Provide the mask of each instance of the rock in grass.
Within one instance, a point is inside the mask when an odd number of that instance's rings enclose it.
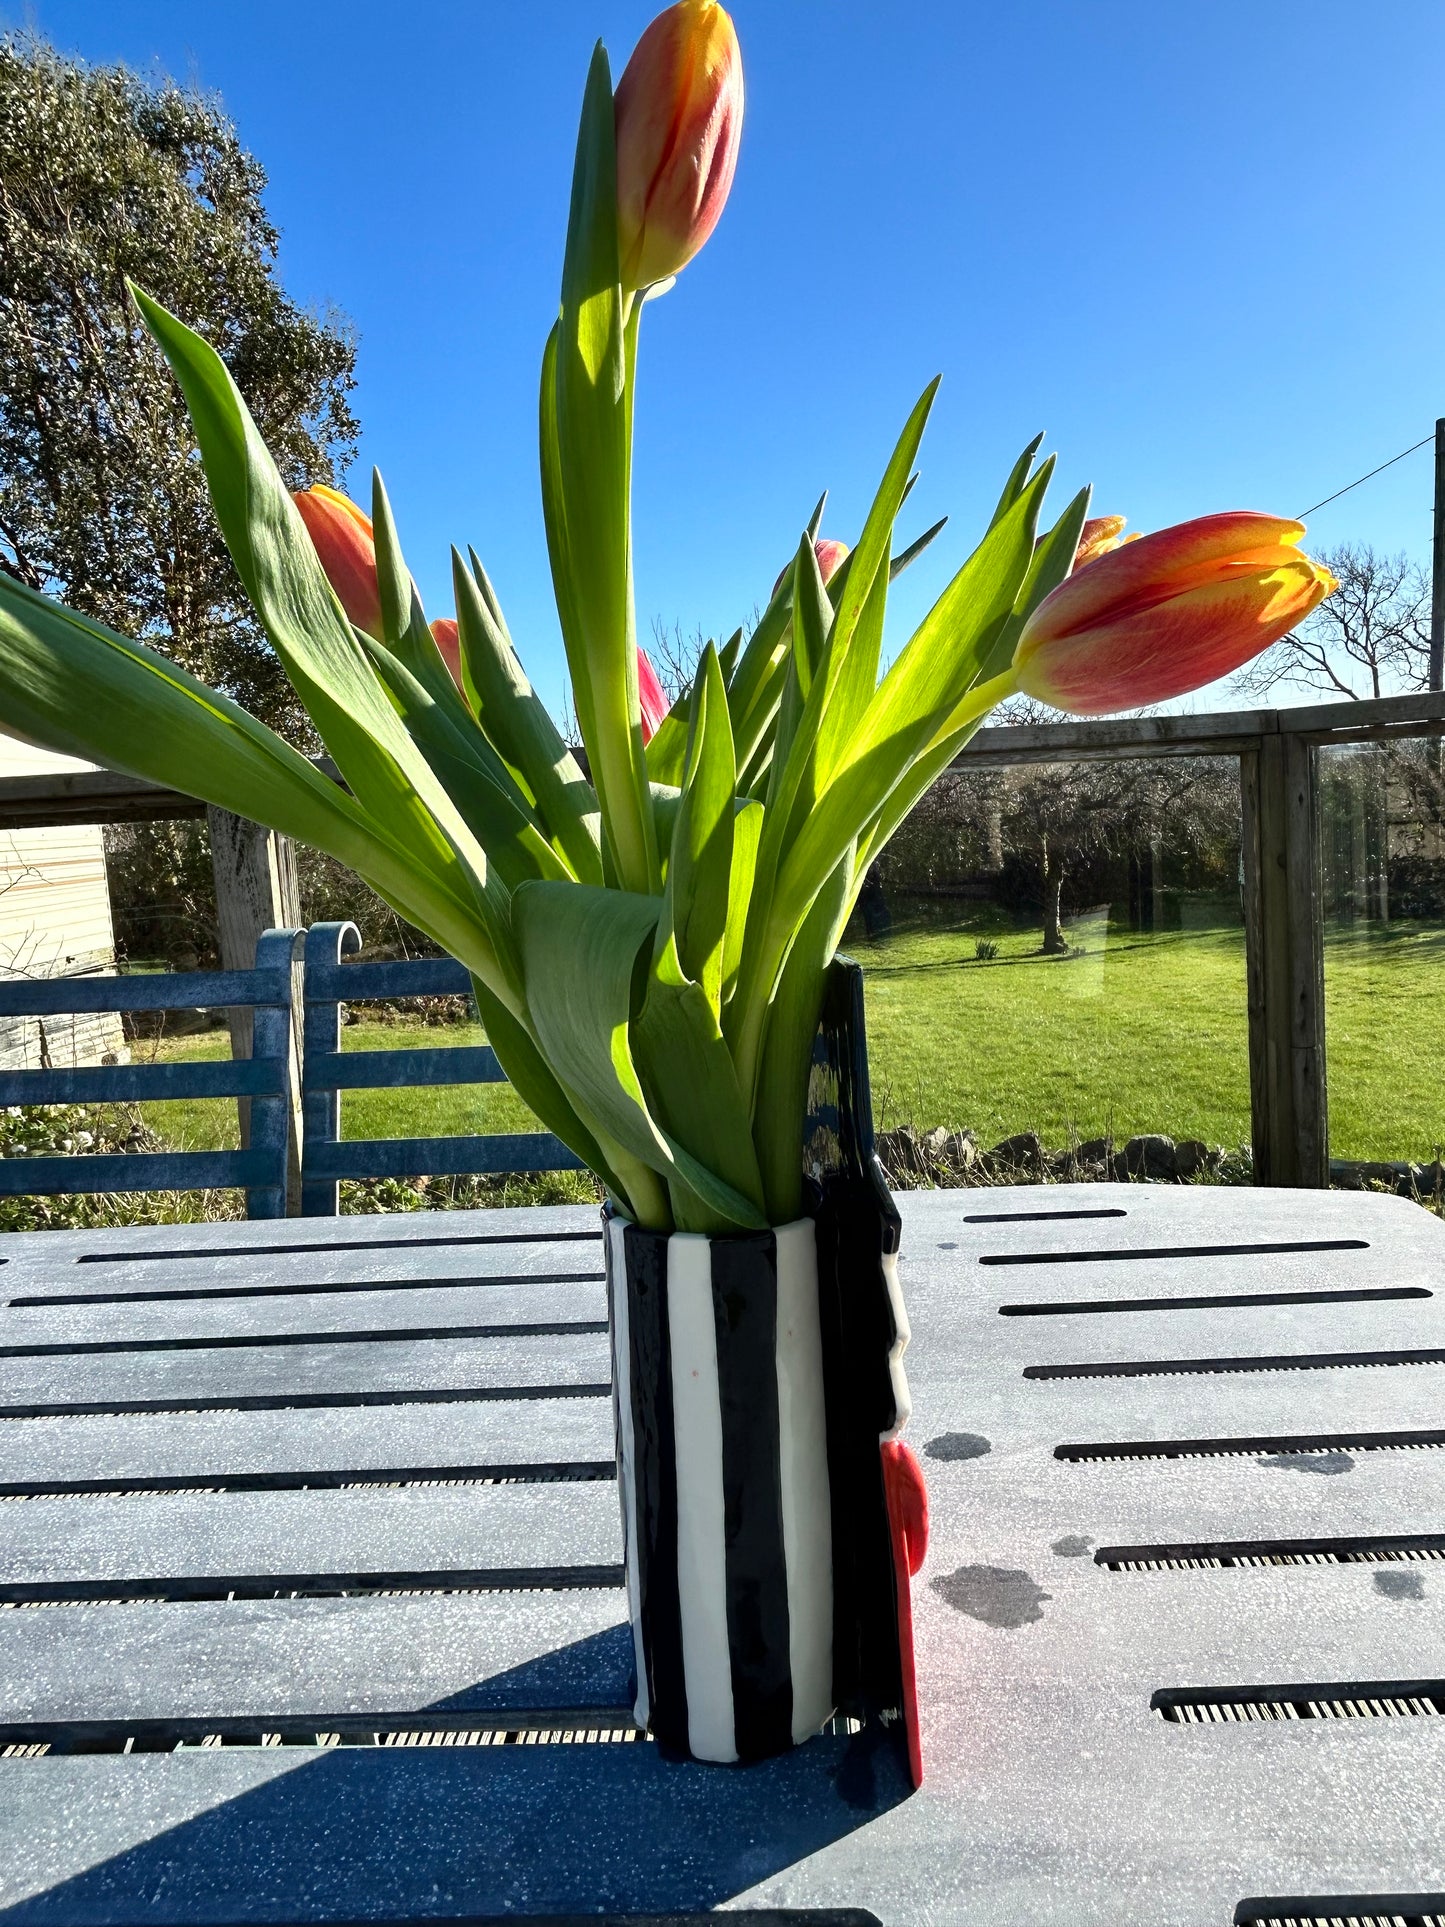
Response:
[[[1182,1140],[1174,1146],[1174,1174],[1181,1179],[1192,1179],[1202,1170],[1212,1168],[1218,1161],[1221,1153],[1200,1140]]]
[[[1155,1179],[1173,1178],[1176,1174],[1176,1147],[1173,1139],[1163,1134],[1150,1134],[1132,1138],[1126,1142],[1121,1155],[1128,1176]]]
[[[1000,1142],[988,1154],[989,1162],[1018,1169],[1039,1169],[1043,1164],[1045,1152],[1038,1134],[1030,1131],[1016,1134]]]

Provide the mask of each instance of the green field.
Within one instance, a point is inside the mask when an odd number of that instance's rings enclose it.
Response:
[[[356,1138],[440,1135],[472,1131],[513,1132],[540,1128],[532,1114],[506,1085],[346,1093],[342,1099],[342,1136]],[[237,1143],[236,1107],[231,1100],[204,1099],[147,1103],[140,1107],[148,1125],[172,1144],[185,1149],[228,1148]],[[485,1033],[475,1024],[434,1027],[360,1022],[343,1030],[343,1050],[388,1050],[485,1044]],[[230,1056],[229,1036],[225,1029],[133,1046],[133,1061],[205,1061]]]
[[[1108,1132],[1118,1139],[1149,1130],[1236,1147],[1250,1140],[1243,930],[1185,900],[1183,929],[1144,937],[1095,914],[1070,925],[1071,956],[1043,958],[1036,926],[1020,930],[986,917],[966,926],[919,922],[880,941],[850,946],[864,967],[875,1107],[884,1123],[971,1125],[986,1144],[1017,1131],[1035,1130],[1051,1148]],[[1327,1045],[1332,1153],[1350,1159],[1431,1159],[1445,1141],[1445,1102],[1437,1056],[1439,996],[1445,985],[1445,931],[1401,923],[1330,928],[1325,949]],[[975,961],[974,944],[984,934],[999,943],[997,961]]]
[[[848,946],[865,968],[871,1063],[879,1125],[971,1126],[986,1145],[1017,1131],[1036,1130],[1051,1148],[1110,1132],[1117,1139],[1152,1130],[1238,1148],[1250,1137],[1243,932],[1208,906],[1184,902],[1184,928],[1146,937],[1109,922],[1102,912],[1069,925],[1073,953],[1061,959],[1039,956],[1037,927],[1014,927],[990,912],[970,920],[903,919],[888,938]],[[1331,1151],[1340,1157],[1429,1160],[1445,1142],[1445,1094],[1437,1059],[1439,995],[1445,984],[1445,930],[1404,923],[1334,928],[1325,940]],[[445,1088],[426,1091],[349,1094],[343,1098],[343,1135],[383,1136],[534,1128],[526,1109],[506,1088]],[[234,1106],[215,1101],[145,1106],[148,1122],[172,1143],[198,1149],[235,1142]],[[360,1023],[345,1029],[345,1049],[391,1049],[482,1041],[475,1025],[443,1029]],[[168,1058],[217,1057],[229,1049],[224,1031],[167,1041],[158,1052]],[[997,960],[975,961],[974,945],[981,935],[998,942]]]

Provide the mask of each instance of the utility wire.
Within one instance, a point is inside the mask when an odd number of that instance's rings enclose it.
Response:
[[[1407,456],[1435,440],[1434,432],[1371,471],[1298,514],[1295,519],[1300,520],[1360,485]]]

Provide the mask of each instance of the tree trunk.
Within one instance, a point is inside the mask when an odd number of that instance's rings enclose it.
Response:
[[[1068,946],[1061,929],[1061,897],[1064,875],[1062,868],[1051,869],[1047,839],[1041,844],[1041,866],[1043,890],[1043,953],[1047,955],[1065,954]]]
[[[219,949],[222,969],[248,970],[254,967],[256,943],[269,927],[298,927],[301,921],[294,847],[287,838],[211,805],[207,815],[217,899]],[[287,1216],[300,1213],[300,999],[293,1010],[292,1090],[291,1099],[293,1118],[288,1145]],[[254,1013],[246,1008],[227,1010],[234,1059],[251,1057]],[[244,1147],[250,1143],[250,1100],[238,1098],[240,1143]]]

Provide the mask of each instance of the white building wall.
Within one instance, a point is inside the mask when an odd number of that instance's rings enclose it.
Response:
[[[0,978],[86,975],[114,971],[115,951],[102,831],[98,825],[68,825],[0,831]],[[118,1015],[44,1018],[0,1016],[0,1067],[10,1069],[72,1066],[124,1059],[126,1054]],[[74,759],[57,756],[11,737],[0,736],[0,776],[42,774],[90,767]]]

